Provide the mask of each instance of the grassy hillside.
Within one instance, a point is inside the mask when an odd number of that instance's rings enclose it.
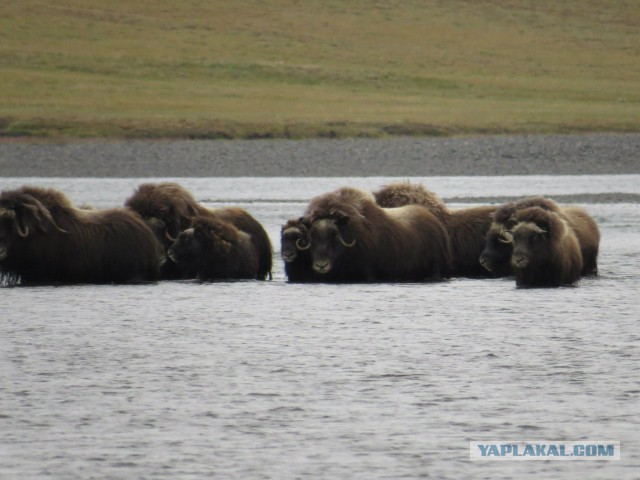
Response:
[[[237,0],[140,0],[136,1],[58,0],[4,0],[0,5],[0,136],[156,137],[163,136],[207,138],[238,137],[377,136],[391,134],[446,134],[491,132],[640,131],[640,7],[635,0],[447,0]]]

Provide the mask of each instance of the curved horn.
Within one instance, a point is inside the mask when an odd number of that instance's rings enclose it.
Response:
[[[166,239],[173,243],[175,243],[177,239],[176,237],[172,237],[169,233],[168,229],[165,229],[165,235]]]
[[[29,234],[29,227],[27,226],[26,225],[23,231],[20,225],[20,222],[17,221],[15,222],[16,226],[16,230],[18,235],[22,238],[26,238]]]
[[[505,231],[501,236],[497,237],[497,240],[501,243],[505,244],[509,244],[513,243],[513,234],[510,232]]]
[[[352,242],[349,243],[345,241],[340,233],[338,233],[338,239],[342,245],[348,248],[354,247],[356,243],[356,239],[354,238]]]
[[[302,239],[303,238],[298,238],[295,243],[295,245],[298,250],[303,251],[307,250],[311,247],[311,243],[309,242],[303,245],[301,241]]]

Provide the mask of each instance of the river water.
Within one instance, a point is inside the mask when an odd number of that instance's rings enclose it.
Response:
[[[599,277],[584,279],[574,288],[518,290],[511,279],[482,280],[458,279],[431,284],[287,285],[278,253],[280,224],[301,214],[310,197],[347,184],[373,190],[396,178],[191,178],[177,179],[208,206],[242,205],[264,224],[276,248],[274,280],[204,284],[188,281],[132,286],[0,287],[0,478],[288,479],[467,478],[591,478],[636,479],[640,477],[640,208],[632,203],[583,203],[600,225],[602,236]],[[447,199],[538,194],[640,193],[640,175],[601,176],[457,177],[415,178]],[[469,457],[469,441],[606,440],[621,441],[621,461],[548,461],[472,462]],[[2,178],[0,190],[30,184],[64,190],[73,201],[101,207],[121,205],[139,183],[161,179]]]

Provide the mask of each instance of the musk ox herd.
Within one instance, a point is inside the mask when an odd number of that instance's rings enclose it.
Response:
[[[288,282],[417,282],[436,281],[453,277],[514,277],[517,287],[551,287],[575,284],[582,276],[597,275],[597,260],[600,236],[597,224],[583,208],[560,205],[545,197],[533,197],[499,206],[487,206],[453,210],[424,186],[407,182],[388,185],[373,193],[347,186],[312,198],[301,216],[287,221],[281,228],[281,256]],[[233,207],[212,209],[199,204],[189,191],[174,182],[141,184],[125,202],[123,207],[103,210],[74,206],[64,193],[51,189],[29,186],[0,193],[0,284],[130,283],[185,279],[205,281],[240,279],[271,280],[273,252],[270,240],[263,226],[243,208]]]

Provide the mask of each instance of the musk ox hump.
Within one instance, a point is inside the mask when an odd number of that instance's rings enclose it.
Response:
[[[409,182],[399,182],[386,185],[374,193],[375,200],[378,205],[384,208],[391,208],[400,207],[413,204],[422,206],[426,208],[439,219],[442,220],[450,214],[449,209],[439,196],[420,184],[413,184]]]

